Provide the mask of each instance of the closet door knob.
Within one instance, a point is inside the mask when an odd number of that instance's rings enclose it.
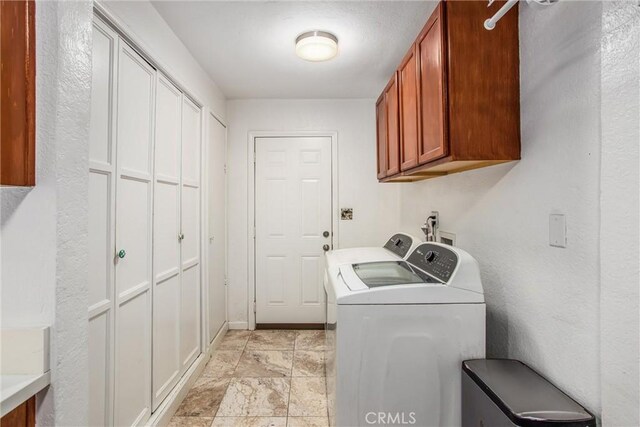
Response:
[[[121,249],[118,253],[118,255],[117,253],[118,258],[122,259],[125,258],[126,254],[126,251],[123,249]]]
[[[324,246],[323,244],[323,249],[324,251],[328,251],[330,248],[331,247],[327,244],[325,244]]]

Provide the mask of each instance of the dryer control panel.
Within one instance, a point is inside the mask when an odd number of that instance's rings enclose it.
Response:
[[[416,248],[409,257],[407,261],[432,276],[444,283],[449,281],[458,263],[458,257],[455,252],[442,246],[429,243],[423,243]]]
[[[413,245],[413,239],[409,236],[405,234],[399,233],[394,235],[388,240],[384,246],[388,250],[389,250],[401,258],[404,258]]]

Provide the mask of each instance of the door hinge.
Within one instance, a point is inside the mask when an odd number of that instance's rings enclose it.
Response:
[[[253,157],[253,161],[255,165],[256,161],[257,155],[255,151],[254,150]]]
[[[227,166],[225,163],[224,168],[224,174],[227,174]]]
[[[256,228],[254,224],[253,231],[253,238],[255,241],[256,237]]]
[[[254,300],[253,305],[253,311],[255,315],[256,313],[256,303]]]

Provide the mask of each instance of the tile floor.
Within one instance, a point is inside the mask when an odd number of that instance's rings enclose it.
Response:
[[[170,422],[170,427],[324,427],[328,426],[324,359],[325,355],[324,331],[261,330],[257,331],[240,331],[234,330],[227,333],[218,348]]]

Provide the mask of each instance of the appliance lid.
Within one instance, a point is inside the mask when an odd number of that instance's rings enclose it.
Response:
[[[414,284],[439,283],[438,281],[406,262],[402,261],[391,262],[388,261],[384,262],[374,262],[353,264],[353,271],[367,288],[373,288],[383,286],[392,286]]]

